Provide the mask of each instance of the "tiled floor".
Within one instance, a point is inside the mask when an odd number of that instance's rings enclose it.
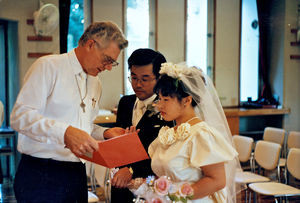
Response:
[[[5,178],[2,184],[0,184],[0,203],[17,203],[16,199],[15,198],[13,188],[13,184],[11,180]],[[105,201],[99,201],[96,203],[105,203]]]
[[[2,184],[0,184],[0,202],[3,203],[15,203],[17,202],[15,198],[13,189],[13,185],[11,180],[4,178],[6,179],[4,179]]]

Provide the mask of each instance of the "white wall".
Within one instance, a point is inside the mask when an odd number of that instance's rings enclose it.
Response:
[[[215,83],[221,102],[223,106],[238,106],[239,98],[239,66],[240,46],[239,42],[240,30],[240,0],[216,0],[216,10],[215,51]]]
[[[184,12],[184,0],[164,0],[162,1],[158,1],[157,10],[158,25],[157,26],[157,49],[166,57],[167,61],[171,62],[176,63],[184,61],[184,45],[185,41],[184,28],[184,19],[185,21]]]
[[[285,116],[284,123],[284,128],[287,130],[295,130],[300,131],[300,60],[291,60],[290,57],[291,54],[296,54],[300,55],[300,47],[296,46],[294,47],[290,46],[290,42],[295,41],[297,35],[290,32],[291,28],[296,28],[297,24],[297,5],[300,2],[296,0],[290,0],[285,2],[285,21],[283,29],[284,29],[284,64],[283,69],[284,67],[283,76],[283,105],[291,109],[291,113],[287,116]]]
[[[2,0],[0,3],[0,19],[14,21],[18,22],[18,30],[19,38],[18,36],[19,52],[19,65],[20,69],[19,70],[20,84],[22,84],[24,76],[30,66],[37,58],[28,58],[27,56],[28,52],[44,52],[59,53],[59,29],[58,27],[52,35],[54,41],[50,42],[43,42],[27,41],[27,36],[35,35],[34,33],[34,29],[32,25],[27,25],[27,19],[33,19],[33,12],[39,10],[39,0]],[[58,0],[43,0],[44,3],[52,3],[58,6]]]
[[[120,57],[119,55],[118,61],[120,65],[116,67],[113,67],[112,71],[107,71],[100,73],[99,77],[100,77],[102,82],[103,88],[101,100],[101,108],[112,109],[117,105],[120,98],[120,94],[123,94],[124,90],[124,81],[123,77],[124,73],[124,52],[121,52]],[[105,21],[107,20],[115,22],[121,29],[123,26],[123,17],[122,4],[122,0],[113,0],[115,1],[107,0],[94,0],[92,4],[93,14],[92,18],[94,22],[99,21]]]

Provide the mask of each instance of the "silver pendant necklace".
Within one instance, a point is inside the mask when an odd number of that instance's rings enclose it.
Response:
[[[81,90],[80,89],[76,75],[75,76],[76,82],[79,92],[81,101],[80,106],[85,114],[85,110],[86,104],[84,102],[85,97],[86,99],[87,93],[87,77],[86,80],[86,87],[85,96],[82,98]]]

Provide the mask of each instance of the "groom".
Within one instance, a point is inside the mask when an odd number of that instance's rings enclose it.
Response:
[[[131,75],[129,79],[135,94],[127,96],[123,96],[119,102],[117,114],[117,121],[116,125],[119,127],[126,128],[133,125],[141,131],[138,134],[141,141],[145,149],[147,150],[152,141],[156,138],[161,127],[166,125],[173,126],[173,122],[166,122],[160,118],[158,112],[156,112],[152,106],[153,102],[158,99],[157,95],[153,93],[153,89],[159,76],[160,67],[162,63],[166,62],[165,57],[160,53],[151,49],[136,49],[128,59],[128,64]],[[145,178],[150,175],[154,174],[151,168],[151,160],[149,159],[121,167],[112,180],[111,201],[113,203],[132,202],[134,196],[126,187],[128,183],[132,178],[141,177]]]

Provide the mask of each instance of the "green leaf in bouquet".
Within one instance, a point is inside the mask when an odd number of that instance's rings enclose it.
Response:
[[[180,200],[178,196],[174,194],[170,194],[168,195],[171,200],[172,201],[179,202]]]
[[[183,197],[180,197],[180,201],[183,203],[187,203],[187,199]]]

